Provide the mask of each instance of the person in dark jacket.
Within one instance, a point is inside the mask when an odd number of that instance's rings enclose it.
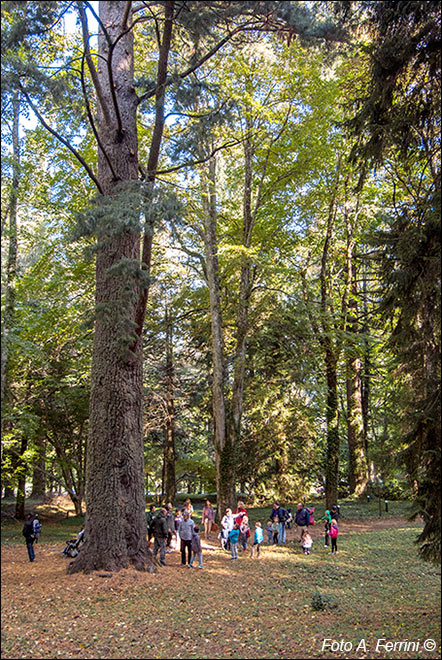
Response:
[[[337,522],[339,519],[339,506],[337,505],[333,505],[330,511],[331,518],[336,520]]]
[[[24,525],[22,533],[25,538],[29,559],[30,562],[33,562],[35,558],[34,544],[35,540],[33,525],[35,517],[32,513],[28,513],[26,521]]]
[[[168,535],[168,526],[166,517],[167,511],[163,507],[153,521],[154,551],[154,556],[155,558],[159,550],[160,553],[160,564],[165,566],[166,542]]]
[[[300,527],[301,533],[301,537],[304,530],[306,532],[310,523],[310,516],[308,511],[302,503],[298,503],[297,507],[297,511],[295,515],[295,523],[299,529]]]
[[[279,503],[275,503],[271,514],[273,519],[277,518],[279,526],[278,531],[278,545],[285,543],[286,539],[286,522],[289,516],[287,510],[281,507]]]

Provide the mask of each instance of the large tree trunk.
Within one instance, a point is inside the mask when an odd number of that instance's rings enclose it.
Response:
[[[112,41],[121,36],[112,53],[113,81],[108,73],[109,43],[100,30],[98,76],[101,92],[98,132],[101,145],[98,154],[98,176],[108,205],[106,226],[99,236],[96,263],[96,302],[97,308],[93,352],[90,418],[86,473],[86,515],[85,544],[80,554],[70,567],[70,572],[98,570],[119,570],[131,565],[140,570],[154,570],[147,547],[144,497],[142,401],[142,346],[139,338],[134,341],[132,328],[135,320],[135,309],[139,293],[136,276],[133,272],[140,260],[140,234],[138,225],[125,216],[129,204],[128,185],[138,177],[138,152],[136,119],[137,99],[133,84],[133,32],[128,31],[121,37],[131,16],[124,13],[128,3],[120,1],[101,1],[100,18]],[[108,119],[103,112],[103,104],[107,109]]]
[[[207,188],[203,196],[204,220],[204,234],[207,281],[209,290],[212,344],[213,370],[213,379],[212,383],[215,441],[214,439],[217,498],[217,518],[221,519],[227,507],[232,507],[235,499],[235,482],[233,452],[231,437],[227,433],[227,415],[225,395],[225,367],[223,333],[218,267],[217,242],[217,224],[215,181],[216,163],[213,156],[209,164]]]

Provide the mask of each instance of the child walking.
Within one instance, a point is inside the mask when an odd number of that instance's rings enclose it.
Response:
[[[263,540],[263,532],[262,527],[260,522],[256,522],[255,527],[253,544],[252,547],[250,557],[253,558],[254,556],[255,548],[257,551],[257,557],[260,558],[260,547]]]
[[[276,518],[273,518],[272,529],[273,545],[278,543],[279,525],[278,518],[274,517]]]
[[[190,568],[194,568],[193,563],[194,559],[198,556],[199,563],[198,568],[203,569],[204,568],[203,564],[202,553],[201,541],[199,533],[200,529],[198,525],[196,525],[193,530],[191,542],[191,547],[192,553],[190,563],[188,564]]]
[[[231,555],[231,560],[238,560],[238,544],[239,536],[240,532],[238,524],[235,524],[233,528],[228,535],[228,539],[230,543]]]
[[[313,542],[312,538],[308,532],[308,531],[304,530],[301,535],[301,539],[302,545],[304,552],[305,555],[309,555],[312,547]]]
[[[248,517],[244,516],[240,525],[240,541],[242,546],[242,550],[245,551],[247,550],[247,541],[250,535],[250,528],[248,522]]]
[[[337,552],[337,540],[339,531],[338,529],[338,525],[336,519],[332,519],[331,524],[330,530],[331,546],[331,553],[335,552],[336,554]]]
[[[267,523],[266,528],[265,527],[267,534],[267,542],[268,544],[272,544],[273,542],[273,535],[272,522],[270,519]]]
[[[320,519],[325,521],[324,530],[324,547],[328,547],[329,543],[329,535],[331,523],[331,515],[329,510],[325,510],[325,515]]]

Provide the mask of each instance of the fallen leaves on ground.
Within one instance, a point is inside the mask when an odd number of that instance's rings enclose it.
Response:
[[[40,543],[36,546],[36,562],[29,564],[25,544],[4,547],[2,554],[2,658],[332,658],[346,658],[348,653],[321,651],[324,638],[349,640],[357,644],[362,637],[372,644],[379,637],[393,640],[434,637],[439,645],[438,575],[435,569],[417,562],[413,541],[417,530],[403,519],[342,522],[338,556],[331,555],[323,546],[321,523],[313,527],[314,551],[308,558],[302,554],[295,530],[290,530],[287,546],[263,546],[261,559],[250,559],[248,553],[240,553],[239,561],[230,561],[229,554],[216,547],[204,550],[204,570],[181,567],[179,552],[166,555],[167,566],[154,575],[124,569],[107,580],[99,575],[66,575],[67,560],[62,555],[60,545]],[[316,588],[333,595],[339,604],[336,610],[315,612],[311,607],[311,597]],[[357,657],[397,658],[440,657],[440,650],[427,655],[405,654],[374,654],[372,645],[371,653],[359,653]]]

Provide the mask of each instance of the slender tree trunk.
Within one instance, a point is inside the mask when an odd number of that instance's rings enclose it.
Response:
[[[364,440],[365,452],[367,459],[367,466],[369,466],[368,435],[369,423],[370,392],[371,376],[371,353],[369,339],[368,309],[367,278],[366,267],[364,264],[363,273],[363,323],[362,330],[364,337],[364,348],[362,377],[362,392],[361,396],[362,400],[362,412],[364,435]]]
[[[354,245],[353,230],[350,219],[350,213],[346,213],[347,235],[347,277],[351,294],[347,300],[347,347],[346,366],[347,374],[346,383],[347,405],[347,429],[349,456],[349,465],[348,472],[350,493],[360,496],[365,492],[368,481],[368,467],[365,449],[364,427],[362,401],[362,363],[359,346],[358,311],[357,299],[358,295],[356,275],[356,267],[354,263],[353,251]]]
[[[100,29],[98,71],[102,93],[98,129],[101,146],[98,155],[98,176],[109,208],[107,223],[98,240],[96,264],[96,295],[97,315],[95,327],[92,370],[89,432],[86,473],[86,497],[87,505],[85,543],[82,551],[70,567],[70,572],[98,570],[119,570],[131,565],[140,570],[154,570],[147,547],[144,498],[142,400],[142,342],[131,337],[139,291],[133,270],[140,261],[140,232],[137,222],[125,216],[129,203],[128,191],[138,175],[138,150],[136,120],[137,100],[133,84],[133,32],[129,31],[122,35],[127,26],[122,23],[127,3],[120,1],[101,1],[100,18],[112,43],[121,36],[112,51],[112,64],[108,41]],[[107,121],[101,108],[104,103],[111,118]],[[127,24],[132,20],[131,11],[127,17]],[[109,67],[113,73],[113,81],[109,74]],[[119,339],[127,338],[123,346]]]
[[[168,306],[166,305],[166,393],[167,416],[166,418],[166,438],[164,450],[165,482],[165,491],[166,501],[174,503],[176,495],[176,483],[175,464],[176,460],[175,445],[175,421],[174,398],[174,375],[173,352],[173,328],[169,313]]]
[[[10,422],[6,420],[5,412],[10,399],[10,392],[9,373],[11,334],[14,328],[15,320],[16,283],[17,273],[17,200],[20,181],[20,155],[19,132],[20,103],[18,93],[14,92],[12,100],[13,115],[12,124],[12,177],[9,201],[8,254],[6,268],[6,280],[4,304],[4,312],[2,316],[1,369],[1,408],[2,412],[1,425],[1,434],[10,429]],[[13,475],[18,466],[17,455],[19,448],[17,443],[13,451],[9,451],[6,446],[2,453],[2,460],[12,466]],[[5,490],[5,498],[14,496],[13,486],[6,485]]]
[[[338,502],[339,459],[339,418],[337,376],[337,363],[335,354],[332,350],[326,349],[325,361],[326,365],[327,393],[326,411],[327,431],[326,480],[326,505],[328,509]]]
[[[246,254],[242,259],[240,275],[240,283],[236,324],[236,348],[234,362],[234,374],[232,387],[231,414],[227,428],[229,436],[229,442],[234,452],[238,452],[241,436],[241,422],[243,407],[247,339],[249,328],[249,306],[251,291],[251,270],[250,257]],[[252,184],[253,172],[252,167],[253,149],[249,137],[244,140],[244,151],[245,173],[243,201],[243,224],[242,245],[247,251],[251,245],[254,217],[252,211]],[[251,130],[250,119],[247,123],[247,135]]]
[[[27,438],[22,436],[20,451],[20,455],[17,466],[17,490],[16,499],[15,518],[22,520],[25,518],[25,490],[27,467],[24,457],[28,444]]]
[[[336,176],[336,182],[333,194],[329,205],[326,235],[321,262],[320,284],[321,288],[321,296],[322,332],[320,339],[324,352],[327,389],[326,411],[327,429],[326,479],[326,504],[328,508],[337,503],[338,497],[339,467],[339,417],[337,379],[337,366],[339,351],[337,337],[333,343],[332,338],[333,328],[329,317],[330,311],[328,291],[328,281],[329,267],[328,262],[330,249],[334,231],[334,225],[336,210],[336,202],[338,195],[338,187],[340,175],[340,160],[338,160]]]
[[[17,199],[20,180],[20,160],[19,127],[20,105],[18,93],[14,92],[12,103],[13,110],[12,131],[12,177],[9,204],[9,235],[8,256],[6,268],[6,280],[4,310],[2,321],[1,366],[1,409],[5,411],[5,404],[9,398],[9,385],[8,381],[10,346],[10,336],[14,326],[15,312],[17,265]]]
[[[34,441],[36,452],[36,456],[32,479],[32,488],[31,497],[44,497],[46,490],[46,469],[45,471],[46,463],[46,446],[44,436],[37,436]]]
[[[213,374],[212,386],[215,435],[214,441],[217,497],[217,518],[220,519],[227,507],[232,507],[235,499],[235,482],[233,452],[231,437],[227,433],[227,414],[225,396],[225,365],[222,318],[218,269],[217,240],[217,221],[215,183],[216,163],[213,157],[209,164],[209,170],[207,184],[207,189],[203,197],[204,219],[204,234],[207,280],[209,290],[212,344]]]

